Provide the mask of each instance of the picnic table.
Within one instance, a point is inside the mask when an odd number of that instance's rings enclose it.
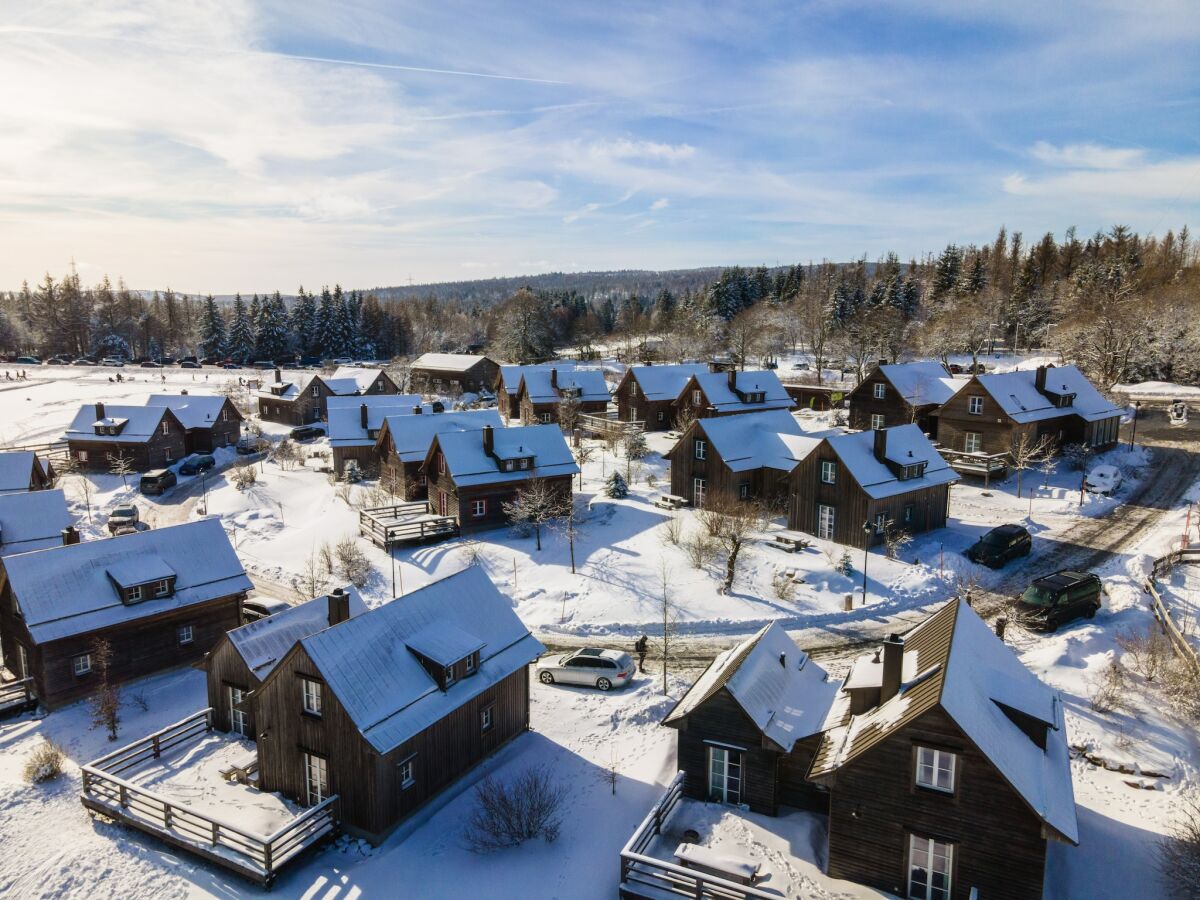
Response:
[[[807,549],[811,544],[811,540],[806,536],[800,533],[792,531],[781,531],[774,535],[771,540],[767,541],[767,545],[789,552]]]
[[[688,505],[687,498],[677,495],[663,493],[654,500],[654,505],[660,508],[676,510]]]
[[[227,780],[239,783],[250,784],[257,780],[257,776],[259,765],[257,749],[254,748],[236,756],[229,765],[220,770],[220,774]]]
[[[761,863],[721,853],[700,845],[691,843],[681,843],[673,853],[682,866],[692,868],[747,885],[752,885],[757,877],[761,868]]]

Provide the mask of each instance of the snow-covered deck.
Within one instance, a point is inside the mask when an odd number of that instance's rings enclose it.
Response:
[[[454,517],[436,515],[429,512],[426,502],[409,502],[361,510],[359,516],[359,532],[378,546],[385,549],[399,542],[414,542],[451,537],[458,533],[458,525]]]

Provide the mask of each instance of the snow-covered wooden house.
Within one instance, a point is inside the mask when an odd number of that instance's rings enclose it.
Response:
[[[802,459],[820,443],[821,437],[805,434],[792,414],[782,409],[694,420],[666,456],[670,463],[671,493],[687,498],[697,509],[712,501],[756,500],[781,506],[788,494],[788,477]]]
[[[412,414],[386,416],[376,439],[374,453],[378,463],[381,482],[389,491],[405,501],[416,501],[428,498],[428,481],[424,465],[434,438],[438,433],[456,431],[479,431],[488,426],[498,429],[503,427],[499,412],[495,409],[482,409],[433,413],[428,406],[413,407]]]
[[[1079,836],[1073,792],[1069,749],[1061,697],[1032,674],[964,601],[956,599],[902,637],[888,638],[880,650],[857,659],[837,697],[807,778],[830,790],[827,873],[907,897],[1042,897],[1048,840],[1077,844]]]
[[[568,368],[574,365],[572,361],[562,360],[551,364],[513,365],[499,365],[496,381],[493,388],[496,398],[497,407],[501,415],[506,421],[520,418],[520,408],[518,398],[518,392],[523,374],[530,370],[555,365],[562,369]]]
[[[418,394],[373,394],[358,396],[332,396],[327,399],[327,428],[335,473],[341,476],[348,461],[354,460],[364,473],[374,474],[378,469],[379,462],[375,446],[386,416],[410,414],[422,403]]]
[[[619,419],[624,422],[643,422],[646,431],[659,431],[674,428],[676,411],[675,402],[692,376],[709,373],[709,365],[690,362],[686,364],[630,366],[613,392],[613,398],[617,405]]]
[[[882,362],[871,370],[864,379],[849,395],[849,425],[856,429],[876,429],[914,423],[932,437],[937,437],[937,418],[934,412],[952,397],[966,382],[966,378],[953,376],[937,361],[917,361],[903,364],[889,364]]]
[[[959,478],[916,423],[883,429],[827,436],[796,465],[789,480],[788,527],[848,546],[863,547],[883,542],[888,528],[913,534],[944,527],[947,517],[950,486]]]
[[[492,390],[496,384],[499,373],[499,366],[485,355],[449,353],[426,353],[415,359],[410,368],[410,382],[412,389],[427,393],[444,394],[478,393]]]
[[[201,452],[209,453],[218,448],[235,446],[241,436],[241,428],[244,417],[231,400],[225,396],[182,394],[175,395],[163,394],[150,395],[146,406],[169,408],[185,429],[185,449],[186,453]]]
[[[204,666],[207,676],[208,704],[213,710],[213,723],[216,728],[256,740],[257,736],[251,695],[299,640],[367,611],[354,586],[347,586],[231,630],[222,636],[205,657]]]
[[[18,661],[22,674],[33,677],[36,696],[43,705],[51,708],[90,693],[97,682],[96,642],[103,639],[111,648],[110,679],[121,682],[165,669],[197,662],[225,632],[241,624],[241,604],[251,584],[218,518],[210,518],[122,536],[64,545],[0,558],[0,637],[5,661]]]
[[[674,404],[676,420],[716,417],[776,409],[789,410],[796,404],[772,370],[757,370],[739,371],[730,369],[721,372],[706,372],[693,374],[678,392]]]
[[[376,843],[438,794],[510,740],[527,730],[529,722],[529,666],[544,650],[513,611],[513,605],[477,566],[470,568],[299,640],[268,674],[252,698],[257,731],[260,784],[264,790],[279,791],[309,805],[337,795],[337,817],[343,828]]]
[[[72,540],[73,534],[64,535],[64,530],[73,526],[73,518],[69,511],[63,490],[58,489],[18,493],[0,494],[0,556],[15,554],[57,546]]]
[[[88,471],[109,472],[118,459],[127,459],[132,471],[142,471],[169,466],[187,456],[187,429],[174,412],[166,406],[105,405],[102,401],[82,406],[65,433],[70,456],[80,468]]]
[[[289,425],[303,425],[325,420],[328,414],[328,398],[333,397],[345,397],[397,395],[400,390],[384,370],[359,367],[340,367],[331,374],[302,376],[294,380],[285,380],[280,369],[274,369],[273,379],[257,392],[260,417],[266,420]]]
[[[542,367],[530,367],[522,373],[517,395],[517,400],[521,421],[526,424],[541,423],[546,424],[559,422],[559,412],[562,401],[569,398],[578,403],[578,411],[584,414],[605,415],[610,398],[608,385],[600,368],[563,368],[553,366],[548,368]]]
[[[55,479],[55,473],[49,460],[42,461],[34,451],[9,451],[0,453],[0,495],[11,493],[42,490],[52,487]]]
[[[1068,444],[1080,444],[1097,449],[1111,446],[1117,442],[1122,410],[1106,399],[1075,366],[1040,366],[1035,369],[974,376],[967,380],[950,399],[937,409],[938,439],[943,446],[956,451],[992,454],[1006,453],[1026,434],[1031,443],[1047,435],[1059,448]]]
[[[427,479],[431,511],[437,515],[454,517],[461,530],[508,524],[510,520],[503,507],[504,503],[515,499],[520,489],[534,479],[541,479],[549,489],[569,499],[572,493],[572,478],[580,471],[558,425],[537,425],[496,428],[485,425],[482,430],[442,432],[435,435],[423,466]]]

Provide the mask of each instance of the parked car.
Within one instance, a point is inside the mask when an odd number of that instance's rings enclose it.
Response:
[[[235,446],[235,450],[237,454],[242,455],[252,454],[260,451],[266,449],[268,442],[265,438],[257,435],[243,435],[238,441]]]
[[[113,533],[117,533],[118,529],[135,529],[140,520],[139,509],[133,504],[124,504],[113,509],[109,516],[107,524],[108,530]]]
[[[1017,600],[1016,611],[1019,621],[1026,626],[1040,630],[1053,631],[1063,624],[1081,617],[1092,618],[1101,606],[1102,583],[1099,577],[1093,573],[1083,573],[1072,571],[1061,571],[1035,580]]]
[[[246,598],[243,602],[243,623],[248,623],[266,618],[291,607],[289,603],[281,600],[254,595]]]
[[[323,426],[319,425],[304,425],[291,429],[290,436],[293,440],[302,441],[318,438],[325,434],[325,430]]]
[[[228,361],[216,356],[209,356],[200,360],[201,365],[220,365]]]
[[[147,495],[161,495],[178,483],[176,473],[168,469],[158,469],[146,472],[140,479],[140,492]]]
[[[81,367],[92,367],[96,366],[96,361],[86,358],[75,359],[71,364],[72,366]]]
[[[230,363],[222,363],[221,368],[228,370],[240,369],[242,366],[236,363],[228,362]]]
[[[47,360],[46,364],[49,365],[65,366],[70,364],[70,358],[61,356],[56,356]]]
[[[148,360],[140,363],[140,367],[145,368],[161,368],[164,366],[160,363],[152,360]]]
[[[811,368],[809,363],[803,362],[797,362],[792,365],[792,369],[803,371],[807,371]]]
[[[115,357],[106,357],[101,361],[101,365],[107,367],[124,367],[124,361]]]
[[[201,453],[194,453],[185,458],[179,468],[179,473],[188,476],[199,474],[212,469],[215,465],[215,460],[212,455]]]
[[[352,364],[353,360],[348,357],[339,357],[333,359],[332,362],[335,365],[348,365]]]
[[[270,360],[259,360],[253,362],[252,367],[261,370],[269,370],[275,368],[275,363]]]
[[[541,682],[548,685],[556,683],[593,686],[602,691],[607,691],[614,687],[624,687],[633,677],[635,666],[631,656],[626,652],[597,648],[584,648],[578,651],[538,663],[538,677]]]
[[[1111,495],[1118,489],[1122,481],[1122,475],[1119,469],[1112,465],[1101,465],[1093,468],[1086,477],[1084,483],[1085,488],[1090,492]]]
[[[321,366],[321,360],[319,356],[302,356],[299,361],[299,365],[306,368],[317,367]]]
[[[999,568],[1012,559],[1031,553],[1032,540],[1029,531],[1022,526],[1014,524],[1006,524],[997,527],[986,533],[973,545],[965,551],[966,556],[973,561],[992,568]]]
[[[41,365],[41,359],[35,356],[20,356],[15,359],[15,363],[21,365]]]
[[[197,369],[201,368],[200,363],[190,360],[184,360],[179,363],[179,367],[182,369]]]

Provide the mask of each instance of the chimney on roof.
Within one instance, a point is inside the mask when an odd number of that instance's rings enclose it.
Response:
[[[881,367],[888,364],[888,360],[885,358],[878,360],[878,366]]]
[[[95,414],[97,422],[105,418],[105,408],[103,402],[95,402]]]
[[[494,437],[492,425],[485,425],[482,430],[483,448],[485,453],[492,455],[494,448]]]
[[[1047,367],[1043,365],[1039,365],[1036,370],[1035,375],[1035,388],[1040,392],[1044,391],[1046,386]]]
[[[412,409],[412,413],[415,415],[420,415],[423,413],[423,409],[421,405],[417,403]]]
[[[180,392],[182,396],[187,396],[188,394],[188,390],[183,388]]]
[[[281,383],[281,371],[279,367],[274,368],[274,379],[275,383]]]
[[[737,374],[736,370],[732,368],[726,371],[727,377],[727,384],[730,391],[736,391],[736,378]]]
[[[363,430],[368,429],[368,406],[364,403],[360,403],[360,425]]]
[[[885,428],[878,428],[873,431],[873,452],[876,459],[881,462],[886,461],[887,439],[887,432]]]
[[[786,668],[787,663],[786,660],[786,652],[781,652],[779,655],[779,660],[781,667]]]
[[[904,646],[904,640],[900,635],[892,634],[883,643],[883,665],[880,700],[881,705],[899,692],[902,675]]]
[[[550,373],[550,378],[551,388],[557,389],[558,387],[557,368],[551,368]]]
[[[349,619],[349,595],[343,587],[335,588],[327,597],[328,605],[328,625],[334,626]]]
[[[61,530],[62,542],[64,546],[74,545],[80,543],[80,535],[78,531],[72,524]]]

